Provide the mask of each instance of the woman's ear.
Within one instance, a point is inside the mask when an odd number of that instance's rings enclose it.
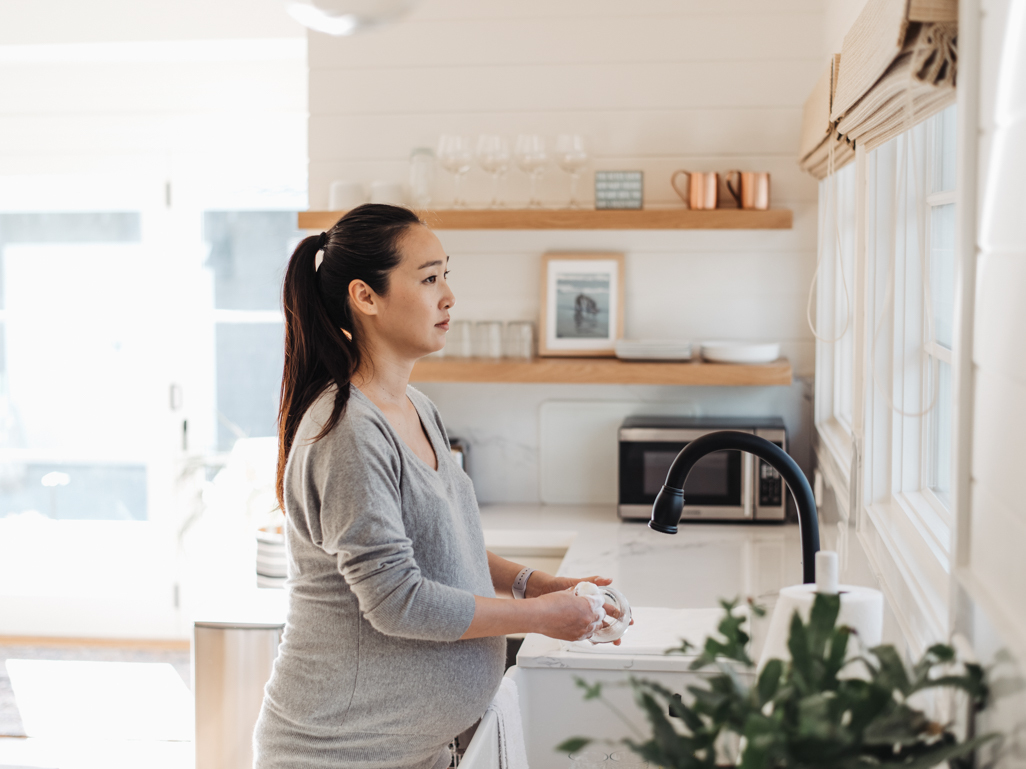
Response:
[[[364,281],[356,279],[350,282],[348,289],[350,303],[350,307],[357,312],[363,315],[378,315],[379,299],[375,292]]]

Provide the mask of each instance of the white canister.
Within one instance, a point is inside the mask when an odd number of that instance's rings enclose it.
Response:
[[[332,182],[329,189],[329,211],[347,211],[357,207],[367,202],[366,192],[362,183],[353,181],[339,180]]]
[[[435,164],[435,155],[432,149],[424,147],[413,148],[410,157],[409,180],[410,199],[415,208],[425,209],[430,205],[434,186]]]
[[[405,205],[405,195],[403,185],[399,183],[382,181],[373,181],[370,186],[370,202],[373,203],[400,206]]]

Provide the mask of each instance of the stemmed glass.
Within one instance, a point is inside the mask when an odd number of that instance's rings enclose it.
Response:
[[[516,161],[519,168],[530,176],[531,182],[529,208],[541,208],[542,204],[538,196],[537,188],[539,179],[542,175],[549,160],[544,137],[533,134],[520,134],[516,140],[515,153]]]
[[[481,168],[492,176],[492,197],[489,208],[500,208],[504,206],[504,202],[500,200],[499,191],[500,180],[504,177],[509,167],[511,155],[509,143],[505,137],[498,135],[486,135],[479,136],[477,147],[477,160]]]
[[[577,197],[577,189],[581,171],[587,164],[589,158],[583,137],[579,135],[562,134],[558,136],[556,146],[556,159],[559,167],[570,175],[570,200],[569,207],[573,210],[581,207]]]
[[[443,168],[453,174],[454,182],[454,193],[453,208],[466,208],[467,204],[461,195],[461,181],[464,175],[470,170],[473,159],[473,152],[470,137],[455,135],[444,135],[440,138],[437,156]]]

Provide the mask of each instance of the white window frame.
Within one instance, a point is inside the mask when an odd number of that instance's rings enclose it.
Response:
[[[933,140],[935,117],[916,125],[914,141],[908,133],[870,153],[858,146],[854,165],[855,213],[854,285],[848,284],[853,304],[854,363],[847,372],[837,345],[817,342],[816,429],[818,467],[835,491],[841,513],[855,528],[911,649],[917,653],[947,632],[954,517],[949,506],[930,489],[930,417],[901,417],[891,406],[913,413],[928,405],[933,393],[929,369],[936,369],[933,360],[954,361],[958,353],[934,343],[923,345],[924,306],[918,241],[921,236],[929,264],[930,213],[933,207],[955,202],[955,190],[930,194],[933,153],[939,150]],[[839,289],[829,290],[833,272],[820,268],[817,312],[820,327],[838,314]],[[853,414],[850,427],[837,415],[840,378],[851,376]],[[891,259],[895,260],[894,300],[885,307],[887,279]],[[897,186],[897,164],[906,160],[906,182]],[[820,212],[821,233],[832,223],[833,211]],[[820,249],[825,263],[834,252],[821,236]],[[874,365],[882,365],[876,375],[888,393],[884,394],[874,382]],[[821,184],[820,206],[824,205],[829,178]],[[904,152],[916,151],[915,161],[898,151],[905,142]],[[907,202],[899,207],[896,196]]]
[[[854,167],[839,170],[819,184],[819,262],[816,278],[815,332],[820,338],[816,340],[816,396],[815,400],[816,448],[819,467],[829,485],[835,490],[839,513],[844,521],[849,517],[849,479],[852,463],[852,419],[842,412],[842,385],[851,386],[853,407],[858,400],[858,392],[853,367],[841,352],[840,345],[843,340],[851,340],[855,333],[855,274],[857,217],[856,210],[858,179]],[[840,229],[840,252],[838,246],[837,227]],[[835,223],[835,199],[838,219]],[[842,269],[846,280],[841,280]]]

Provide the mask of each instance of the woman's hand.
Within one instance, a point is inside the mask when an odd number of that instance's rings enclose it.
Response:
[[[571,587],[570,589],[548,593],[532,600],[536,614],[538,626],[534,631],[559,640],[574,641],[587,639],[602,626],[606,614],[601,608],[601,598],[594,596],[575,596]],[[614,608],[607,605],[608,610]]]
[[[570,591],[571,595],[578,582],[590,582],[600,587],[612,584],[612,579],[595,575],[584,578],[554,577],[543,572],[535,571],[529,578],[527,588],[527,597],[541,597],[564,591]],[[605,604],[603,608],[606,615],[616,618],[620,616],[616,608],[610,604]],[[617,646],[621,645],[621,640],[617,639],[609,643]],[[580,639],[561,639],[565,640],[582,640]],[[532,585],[539,576],[538,582]],[[632,618],[630,624],[635,624]],[[603,625],[599,623],[599,628]],[[550,636],[560,638],[560,636]]]

